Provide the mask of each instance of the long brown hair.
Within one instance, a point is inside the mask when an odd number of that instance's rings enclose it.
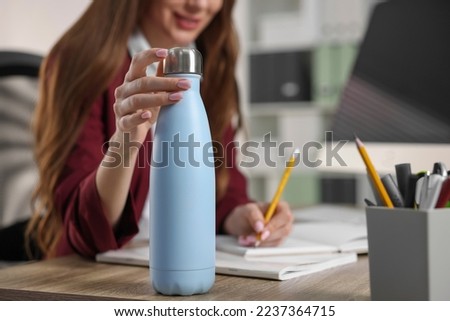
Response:
[[[54,196],[57,185],[66,160],[89,113],[93,102],[107,87],[125,58],[128,39],[145,12],[149,0],[94,0],[76,23],[61,37],[42,64],[40,74],[40,91],[34,119],[35,153],[40,179],[33,196],[32,204],[34,213],[27,228],[26,234],[29,241],[33,240],[40,251],[47,257],[54,256],[62,229],[62,219],[55,206]],[[221,142],[225,128],[230,122],[233,115],[239,113],[236,81],[234,72],[238,53],[237,39],[231,17],[235,0],[224,0],[222,8],[197,40],[197,46],[204,56],[204,78],[209,80],[202,83],[202,94],[209,118],[213,140]],[[219,198],[225,191],[227,184],[227,176],[224,164],[217,162],[217,193]],[[223,156],[220,147],[216,154],[216,159]]]

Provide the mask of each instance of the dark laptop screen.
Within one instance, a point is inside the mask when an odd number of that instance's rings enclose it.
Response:
[[[391,0],[378,4],[374,9],[352,73],[342,95],[341,100],[332,124],[335,139],[353,139],[353,133],[357,134],[363,141],[386,142],[450,143],[450,0]]]

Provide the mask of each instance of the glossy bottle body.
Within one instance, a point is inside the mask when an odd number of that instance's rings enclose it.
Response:
[[[168,295],[188,295],[207,292],[213,285],[215,277],[215,173],[210,130],[206,113],[200,94],[200,74],[174,74],[170,76],[189,79],[192,87],[183,93],[183,99],[175,104],[162,107],[159,114],[154,136],[150,177],[150,270],[153,287],[160,293]]]

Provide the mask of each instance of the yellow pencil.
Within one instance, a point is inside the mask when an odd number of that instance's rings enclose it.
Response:
[[[381,199],[385,206],[390,208],[394,207],[392,202],[384,186],[369,157],[364,145],[359,138],[355,136],[355,141],[359,152],[365,164],[369,174],[369,176]]]
[[[265,225],[269,222],[273,215],[278,204],[284,189],[287,183],[290,176],[291,172],[300,153],[299,148],[295,149],[286,165],[285,169],[275,194],[264,216],[264,223]],[[258,233],[256,242],[255,246],[258,246],[261,240],[261,233]]]

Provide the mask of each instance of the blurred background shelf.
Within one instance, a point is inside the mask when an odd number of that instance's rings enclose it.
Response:
[[[377,1],[371,0],[251,0],[237,2],[236,20],[241,42],[241,60],[238,69],[239,82],[242,93],[242,104],[246,127],[246,135],[241,139],[256,142],[263,142],[267,134],[278,146],[292,142],[291,152],[294,147],[302,148],[309,142],[323,143],[325,139],[325,132],[331,128],[330,123],[358,51],[358,46],[364,35],[371,9]],[[358,179],[353,176],[339,175],[323,172],[302,163],[294,171],[283,196],[292,206],[301,206],[324,202],[355,203],[355,188]],[[260,200],[269,200],[276,189],[285,161],[289,156],[289,152],[274,150],[271,159],[277,159],[277,166],[271,167],[264,164],[263,150],[258,151],[263,164],[244,169],[249,177],[250,193],[253,198]],[[307,157],[314,160],[317,156],[314,152],[314,148],[310,148]],[[342,193],[331,192],[334,188],[341,186]]]

